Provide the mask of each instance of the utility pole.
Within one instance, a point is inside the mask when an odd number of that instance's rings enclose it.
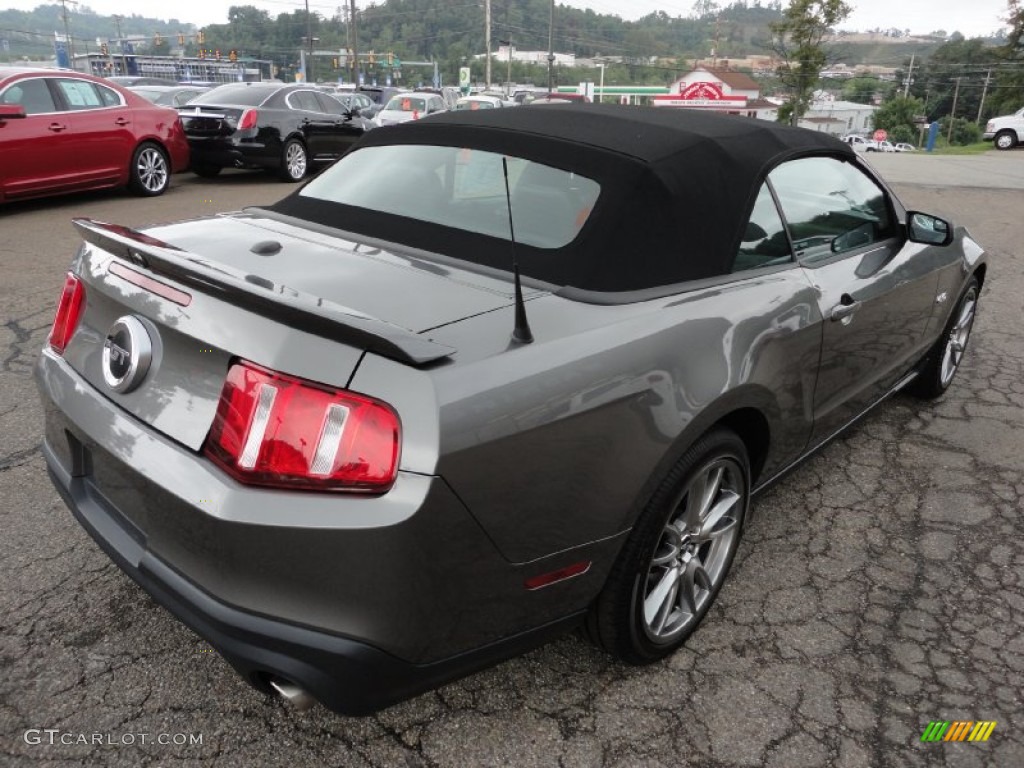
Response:
[[[127,62],[124,45],[124,40],[122,36],[120,24],[122,17],[118,15],[114,15],[115,24],[117,29],[118,44],[121,52],[122,66],[122,75],[127,75]]]
[[[976,122],[981,123],[982,115],[988,87],[989,87],[991,74],[991,68],[987,72],[984,84],[979,106]]]
[[[490,90],[492,78],[491,45],[491,0],[485,0],[485,43],[486,53],[485,76],[485,90]]]
[[[904,85],[903,98],[906,99],[908,98],[909,87],[911,83],[913,68],[914,68],[915,54],[912,54],[912,56],[908,71],[908,72],[905,78]]]
[[[955,116],[955,111],[958,98],[958,93],[960,85],[961,77],[957,77],[954,94],[954,98],[951,110],[949,128],[947,134],[947,144],[951,143],[951,136],[953,128],[953,123]]]
[[[306,59],[306,68],[304,68],[304,74],[306,83],[315,82],[314,71],[313,40],[311,18],[309,7],[309,0],[305,0],[305,5],[307,32],[307,43],[308,53]]]
[[[553,52],[553,28],[554,6],[554,0],[551,0],[549,20],[549,51],[547,59],[548,63],[548,91],[549,96],[553,90],[553,66],[555,58]]]
[[[71,2],[73,5],[77,5],[77,0],[61,0],[63,23],[65,31],[66,42],[68,46],[69,58],[72,70],[75,68],[75,54],[73,40],[70,34],[69,27],[68,11],[66,5],[67,2]]]
[[[350,0],[351,47],[353,62],[353,82],[358,86],[361,84],[359,80],[358,47],[358,35],[355,0]]]

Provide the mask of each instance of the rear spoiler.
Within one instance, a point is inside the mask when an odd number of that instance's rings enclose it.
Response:
[[[124,260],[158,274],[299,330],[364,349],[404,363],[421,365],[443,359],[455,353],[454,348],[434,342],[406,329],[315,296],[224,265],[211,262],[133,229],[84,218],[77,218],[71,221],[84,240]]]

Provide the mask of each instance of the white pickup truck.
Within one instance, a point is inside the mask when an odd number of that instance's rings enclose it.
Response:
[[[1010,150],[1020,143],[1024,143],[1024,107],[1012,115],[995,117],[988,121],[982,137],[985,141],[993,140],[996,148],[1002,150]]]

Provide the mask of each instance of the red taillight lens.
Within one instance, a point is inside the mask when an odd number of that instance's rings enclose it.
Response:
[[[85,292],[83,283],[77,276],[69,272],[66,277],[56,313],[48,340],[49,346],[56,352],[62,355],[78,324],[84,307]]]
[[[237,130],[244,130],[257,127],[258,111],[255,109],[246,109],[242,115],[238,125]]]
[[[389,406],[377,400],[240,362],[231,366],[226,379],[211,432],[205,444],[205,454],[242,483],[291,488],[383,492],[393,484],[397,470],[400,445],[400,425],[397,415]]]

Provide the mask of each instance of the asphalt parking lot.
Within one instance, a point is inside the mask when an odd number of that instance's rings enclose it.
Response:
[[[39,450],[42,418],[30,370],[46,338],[66,267],[77,242],[69,219],[81,215],[136,227],[273,201],[292,188],[257,174],[231,173],[207,182],[185,173],[163,198],[142,200],[118,193],[79,195],[0,208],[0,671],[0,765],[70,765],[595,766],[1024,766],[1024,343],[1022,339],[1024,150],[971,157],[885,155],[869,158],[910,208],[945,215],[965,224],[993,255],[970,348],[952,389],[934,404],[896,396],[755,502],[755,515],[726,586],[702,627],[673,659],[647,668],[622,667],[573,636],[365,719],[341,718],[321,708],[299,714],[249,688],[206,644],[167,614],[118,570],[79,527],[50,486]],[[922,731],[932,721],[996,721],[986,743],[922,743]]]

